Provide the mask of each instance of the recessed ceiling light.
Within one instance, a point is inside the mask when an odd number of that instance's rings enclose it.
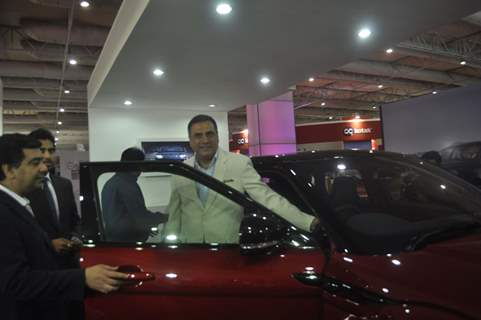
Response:
[[[71,65],[75,65],[79,62],[77,60],[72,58],[72,59],[69,60],[69,64]]]
[[[307,80],[310,82],[314,82],[315,80],[315,78],[311,77]]]
[[[331,116],[329,116],[329,120],[332,120],[334,118]]]
[[[460,62],[461,65],[466,65],[467,62],[463,60],[463,61]]]
[[[266,77],[262,77],[260,80],[260,82],[264,85],[268,85],[270,82],[271,81],[270,78]]]
[[[58,121],[57,123],[58,125],[62,125],[62,121]]]
[[[327,103],[323,102],[322,101],[321,106],[325,106],[326,104]]]
[[[132,101],[130,100],[125,100],[124,103],[124,105],[128,106],[132,105]]]
[[[389,54],[393,53],[393,49],[392,48],[388,48],[386,51],[387,54]]]
[[[377,107],[375,106],[373,106],[372,109],[377,109]]]
[[[157,68],[153,70],[153,74],[157,77],[161,77],[164,73],[164,71],[158,68]]]
[[[61,132],[58,130],[56,130],[56,134],[59,134]]]
[[[432,91],[433,96],[434,95],[438,93],[438,92],[434,90],[435,91]]]
[[[217,106],[215,104],[211,104],[210,103],[209,107],[213,108]]]
[[[383,87],[382,83],[381,85],[380,83],[378,86],[379,89],[382,89]]]
[[[59,111],[61,112],[65,112],[65,109],[64,108],[60,108]]]
[[[64,91],[65,94],[70,94],[70,90],[67,89],[65,90]]]
[[[58,141],[60,139],[57,137],[55,137],[55,141]]]
[[[222,4],[217,5],[216,10],[218,14],[222,15],[226,15],[232,12],[232,8],[229,4],[225,3],[220,3]]]
[[[86,8],[90,6],[90,5],[89,1],[81,1],[80,4],[81,7]]]
[[[364,39],[366,39],[370,37],[372,32],[371,31],[369,28],[362,28],[358,33],[359,38]]]

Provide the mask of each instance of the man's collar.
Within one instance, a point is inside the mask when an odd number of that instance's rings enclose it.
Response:
[[[1,184],[0,185],[0,190],[4,192],[14,199],[15,200],[23,207],[25,207],[27,204],[28,206],[30,202],[28,199],[21,196],[8,188]]]
[[[218,158],[219,150],[219,148],[217,148],[217,150],[212,159],[211,160],[211,161],[206,169],[208,169],[212,167],[216,162]],[[196,167],[204,169],[200,164],[197,159],[197,153],[195,153],[194,156],[194,167]]]

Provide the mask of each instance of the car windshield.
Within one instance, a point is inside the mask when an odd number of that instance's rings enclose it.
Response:
[[[412,238],[441,229],[448,230],[450,225],[468,224],[480,221],[481,205],[481,192],[443,170],[419,161],[403,159],[395,160],[378,156],[369,157],[342,157],[292,164],[296,169],[296,176],[312,205],[332,232],[340,247],[348,248],[359,253],[387,253],[406,250]],[[467,231],[474,232],[472,228]]]

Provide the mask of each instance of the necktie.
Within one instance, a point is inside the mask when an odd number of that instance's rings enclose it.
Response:
[[[49,182],[48,178],[44,178],[43,185],[43,189],[47,198],[51,213],[57,222],[58,222],[57,210],[56,209],[55,203],[48,184]]]

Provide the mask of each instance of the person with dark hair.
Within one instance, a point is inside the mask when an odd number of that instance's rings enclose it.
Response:
[[[83,269],[73,269],[61,270],[58,265],[55,251],[50,240],[37,222],[29,201],[25,196],[30,192],[41,187],[47,170],[40,148],[40,142],[30,137],[18,133],[0,136],[0,302],[2,320],[64,320],[71,319],[69,313],[69,302],[83,300],[86,287],[101,292],[106,293],[117,290],[129,275],[116,271],[117,267],[98,265]]]
[[[185,161],[185,163],[225,183],[243,193],[247,193],[250,197],[301,229],[308,231],[313,231],[319,223],[318,219],[301,211],[286,199],[275,192],[266,185],[254,168],[250,159],[245,156],[224,151],[218,147],[219,140],[217,126],[214,119],[207,115],[196,115],[188,124],[189,143],[195,153],[193,157]],[[207,187],[200,184],[190,187],[185,187],[185,181],[181,182],[178,178],[174,178],[171,196],[168,207],[169,219],[163,231],[163,236],[168,240],[172,234],[182,242],[193,243],[205,242],[228,243],[237,243],[239,238],[239,228],[243,214],[241,207],[233,204],[222,197],[214,197],[213,193]],[[180,190],[183,183],[182,193]],[[229,210],[225,210],[227,206]]]
[[[42,188],[36,190],[28,195],[32,208],[35,213],[38,222],[52,240],[52,244],[57,253],[60,266],[64,268],[74,268],[79,267],[78,250],[81,244],[80,237],[80,216],[78,214],[71,181],[63,177],[54,174],[55,169],[54,164],[56,148],[54,138],[51,132],[43,128],[39,128],[31,132],[29,136],[40,142],[40,150],[48,170],[43,181]]]
[[[145,242],[152,233],[151,229],[166,221],[168,216],[158,212],[152,212],[146,208],[145,201],[141,190],[137,182],[140,172],[117,172],[108,180],[102,190],[101,195],[102,212],[104,219],[106,236],[109,241],[126,242]],[[135,148],[128,148],[122,152],[121,161],[142,161],[146,158],[142,150]]]
[[[438,166],[441,166],[442,160],[441,156],[440,155],[437,151],[427,151],[429,152],[425,152],[421,157],[422,159],[427,161]]]
[[[56,149],[54,137],[51,132],[43,128],[39,128],[31,132],[28,136],[39,141],[43,160],[48,170],[43,180],[42,187],[32,192],[27,196],[29,200],[37,221],[51,240],[53,247],[57,253],[57,258],[60,268],[66,269],[75,268],[80,268],[79,257],[79,252],[82,242],[80,239],[80,216],[78,214],[71,181],[65,178],[55,174],[55,157]],[[84,310],[83,301],[73,301],[70,307],[70,314],[69,318],[73,320],[84,318]]]
[[[145,159],[145,155],[143,151],[137,148],[133,147],[132,147],[123,151],[121,155],[121,161],[144,161]]]

